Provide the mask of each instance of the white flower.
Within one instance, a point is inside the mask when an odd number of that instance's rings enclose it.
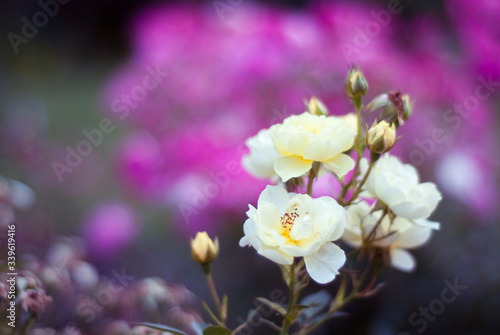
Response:
[[[341,153],[348,150],[352,147],[356,133],[346,121],[334,116],[314,115],[306,112],[299,115],[294,115],[286,118],[282,124],[273,125],[269,130],[269,134],[278,153],[283,156],[275,160],[274,169],[284,182],[294,177],[298,177],[309,171],[315,161],[322,163],[330,169],[340,178],[354,168],[354,160],[347,155]]]
[[[435,222],[430,222],[426,225],[416,225],[406,219],[396,216],[391,226],[390,218],[386,215],[376,230],[373,240],[372,245],[382,248],[388,248],[390,254],[392,266],[402,271],[408,272],[414,270],[416,266],[415,258],[405,249],[412,249],[422,245],[430,239],[432,231],[431,225],[439,227],[439,223]],[[341,239],[353,247],[357,247],[361,245],[363,238],[366,238],[382,215],[382,210],[376,211],[370,214],[371,208],[366,202],[359,202],[348,207],[347,212],[347,224]]]
[[[242,165],[247,172],[257,178],[269,178],[275,176],[274,163],[276,158],[280,157],[274,146],[273,142],[268,133],[268,129],[264,129],[259,131],[257,135],[247,139],[245,143],[250,150],[249,154],[244,156],[242,159]]]
[[[285,189],[278,186],[267,186],[258,199],[257,209],[250,205],[247,214],[248,218],[243,226],[245,235],[240,241],[240,246],[251,245],[262,255],[279,264],[292,264],[294,257],[304,257],[306,268],[312,279],[319,283],[326,283],[332,281],[338,273],[338,269],[345,263],[345,252],[330,241],[339,239],[346,223],[345,210],[333,199],[329,197],[322,197],[314,199],[304,194],[287,193]]]
[[[403,164],[398,158],[385,154],[375,164],[364,185],[365,192],[361,196],[375,197],[379,199],[389,207],[394,214],[401,217],[413,220],[419,225],[419,219],[427,219],[435,209],[442,198],[434,183],[429,182],[423,183],[419,183],[419,178],[417,170],[411,164]],[[366,159],[362,159],[360,165],[363,176],[367,169],[367,163]]]

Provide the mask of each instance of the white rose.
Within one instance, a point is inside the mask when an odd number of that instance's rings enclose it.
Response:
[[[248,218],[243,226],[245,235],[240,241],[240,246],[252,245],[258,253],[279,264],[292,264],[294,257],[304,257],[306,268],[312,279],[319,283],[326,283],[332,281],[338,273],[338,269],[344,265],[346,257],[343,250],[331,242],[340,238],[346,225],[345,210],[335,200],[329,197],[322,197],[314,199],[307,195],[303,194],[288,193],[284,188],[277,186],[267,186],[258,199],[257,209],[250,205],[247,214]]]
[[[340,178],[354,168],[354,159],[343,153],[352,147],[356,133],[346,121],[334,116],[314,115],[306,112],[299,115],[294,115],[286,118],[282,124],[273,125],[269,130],[269,134],[278,153],[283,156],[275,160],[274,169],[284,182],[294,177],[298,177],[309,171],[315,161],[320,162],[330,169]]]
[[[247,172],[253,176],[259,178],[269,178],[275,176],[274,163],[276,158],[280,157],[274,146],[273,142],[268,133],[268,129],[264,129],[259,131],[257,135],[247,139],[245,143],[250,150],[249,154],[244,156],[242,159],[242,165]]]
[[[404,218],[415,220],[415,223],[419,223],[418,219],[423,219],[428,218],[437,206],[442,197],[435,184],[430,182],[423,183],[419,183],[419,176],[417,170],[411,164],[404,164],[396,157],[385,154],[376,162],[364,185],[365,192],[361,196],[375,197],[379,199],[387,205],[393,213]],[[366,173],[368,164],[366,159],[362,159],[360,165],[363,176]]]
[[[390,218],[386,215],[376,230],[372,245],[382,248],[388,248],[391,259],[391,266],[405,272],[414,271],[416,264],[414,257],[405,249],[412,249],[422,245],[430,239],[432,231],[431,226],[439,227],[439,223],[435,222],[430,222],[426,225],[416,225],[404,218],[396,216],[391,226]],[[364,238],[368,236],[375,225],[382,215],[382,210],[377,211],[370,213],[372,209],[366,202],[359,202],[348,207],[347,212],[347,224],[343,233],[342,240],[351,246],[356,247],[360,246]]]

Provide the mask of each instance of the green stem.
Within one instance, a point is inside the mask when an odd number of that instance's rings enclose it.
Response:
[[[222,305],[220,299],[216,290],[214,282],[212,276],[210,272],[206,273],[207,282],[213,299],[215,303],[219,317],[223,325],[224,324],[225,325],[226,320],[226,316],[224,315]]]
[[[362,104],[361,99],[358,99],[355,103],[353,99],[353,103],[356,109],[357,121],[358,129],[356,140],[359,140],[362,136],[362,125],[361,112]]]
[[[382,221],[387,214],[389,209],[385,208],[381,216],[365,239],[364,238],[363,245],[369,244],[371,242],[372,238],[376,236],[376,231],[377,229],[380,225]]]
[[[353,174],[350,180],[347,184],[342,187],[340,199],[341,204],[345,206],[353,202],[352,198],[347,204],[345,198],[349,189],[355,184],[356,179],[359,174],[359,163],[362,157],[363,149],[362,151],[361,144],[363,136],[362,129],[362,120],[361,115],[362,103],[361,99],[352,99],[353,105],[355,106],[357,118],[357,133],[354,142],[354,148],[357,154],[357,157],[355,165]]]
[[[346,206],[350,205],[353,201],[355,201],[357,197],[362,190],[362,188],[364,185],[373,167],[375,162],[374,161],[370,161],[369,166],[363,178],[359,184],[351,197],[351,199],[344,205]]]
[[[359,163],[362,157],[359,153],[358,156],[356,160],[353,174],[351,178],[347,184],[343,185],[340,196],[339,203],[344,204],[346,203],[346,198],[345,200],[348,191],[355,182],[356,179],[359,174]]]
[[[314,179],[316,178],[319,172],[321,162],[313,162],[312,166],[308,174],[307,193],[310,196],[312,196],[312,191]]]
[[[282,324],[280,335],[287,335],[290,326],[293,322],[295,320],[290,320],[290,316],[292,311],[292,309],[296,302],[298,296],[295,291],[295,273],[296,265],[295,261],[294,261],[291,266],[290,271],[290,275],[289,290],[290,296],[287,311]]]
[[[307,194],[310,196],[312,196],[312,190],[314,175],[312,169],[309,173],[307,189]]]
[[[312,186],[314,177],[313,176],[312,172],[313,171],[309,172],[309,180],[307,182],[307,194],[310,196],[312,196]]]

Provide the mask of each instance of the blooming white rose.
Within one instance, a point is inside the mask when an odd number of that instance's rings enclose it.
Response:
[[[240,241],[240,246],[251,245],[262,255],[279,264],[292,264],[294,257],[304,257],[306,268],[312,279],[319,283],[326,283],[332,281],[338,273],[338,269],[344,265],[346,257],[343,250],[331,242],[340,238],[346,223],[345,210],[333,199],[329,197],[322,197],[314,199],[307,195],[303,194],[288,193],[284,188],[277,186],[267,186],[258,199],[257,209],[250,205],[247,214],[248,218],[243,226],[245,235]]]
[[[307,112],[299,115],[294,115],[286,118],[282,124],[273,125],[269,130],[269,134],[278,153],[283,156],[275,160],[274,169],[284,182],[294,177],[298,177],[309,171],[315,161],[322,163],[330,169],[340,178],[354,168],[354,159],[343,153],[352,147],[356,133],[346,121],[334,116],[314,115]]]
[[[274,163],[276,158],[280,157],[274,146],[273,142],[268,133],[268,129],[264,129],[259,131],[257,135],[247,139],[245,143],[250,150],[249,154],[245,155],[242,159],[242,165],[248,173],[258,178],[269,178],[275,176]]]
[[[392,266],[402,271],[408,272],[414,270],[416,266],[415,258],[405,249],[412,249],[422,245],[430,239],[432,231],[431,225],[439,227],[439,223],[435,222],[430,222],[426,225],[416,225],[404,218],[396,216],[391,226],[390,218],[386,215],[376,230],[373,240],[372,245],[382,248],[388,248],[390,254]],[[381,210],[370,213],[372,208],[364,201],[348,206],[347,213],[347,223],[342,238],[346,243],[354,247],[360,246],[364,238],[368,236],[382,215],[383,211]]]
[[[361,196],[375,197],[379,199],[387,205],[393,213],[404,218],[414,220],[415,223],[422,223],[417,219],[423,219],[428,218],[435,209],[442,197],[435,184],[430,182],[423,183],[419,183],[419,176],[417,170],[411,164],[404,164],[396,157],[385,154],[376,162],[364,185],[365,192]],[[366,159],[362,159],[360,165],[363,176],[366,173],[368,164]]]

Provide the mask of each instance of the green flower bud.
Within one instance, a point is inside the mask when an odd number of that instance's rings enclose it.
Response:
[[[366,93],[368,89],[368,84],[359,68],[356,70],[354,70],[354,67],[349,70],[347,78],[345,85],[345,89],[348,96],[354,99],[359,99],[363,97]]]
[[[377,124],[374,123],[367,133],[366,138],[366,144],[370,151],[374,153],[381,154],[386,152],[390,150],[394,145],[396,141],[396,127],[394,123],[390,126],[386,121],[382,121]]]

